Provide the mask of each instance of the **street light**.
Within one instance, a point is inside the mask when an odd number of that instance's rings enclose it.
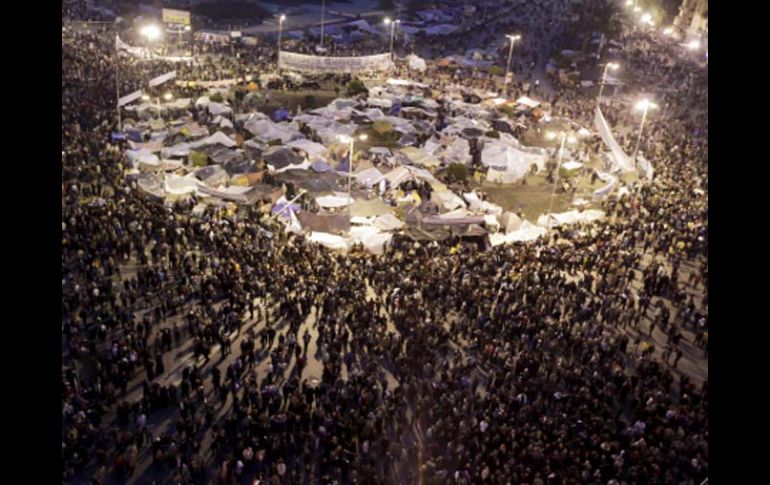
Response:
[[[608,70],[615,70],[619,68],[619,64],[611,62],[606,64],[604,69],[603,74],[601,79],[600,88],[597,99],[597,104],[599,104],[603,91]]]
[[[698,50],[700,47],[700,41],[697,39],[695,39],[693,40],[687,44],[687,48],[691,50]]]
[[[388,17],[386,17],[383,21],[384,25],[390,25],[391,27],[390,40],[390,50],[391,60],[393,60],[393,54],[394,34],[396,24],[400,23],[402,21],[398,20],[393,21]]]
[[[357,137],[356,136],[338,135],[338,140],[343,143],[350,143],[349,154],[348,186],[348,200],[350,204],[351,198],[351,190],[352,168],[353,159],[354,143],[356,138],[361,141],[365,141],[368,137],[366,134],[362,134]]]
[[[549,140],[554,140],[558,137],[561,136],[560,147],[558,152],[557,161],[556,174],[554,178],[554,187],[550,198],[549,207],[547,215],[548,224],[547,229],[551,230],[551,216],[554,197],[558,183],[559,175],[562,159],[562,154],[566,143],[568,142],[572,144],[577,142],[577,139],[572,135],[566,131],[563,131],[558,134],[550,131],[546,133],[546,138]]]
[[[173,95],[169,92],[168,92],[164,94],[163,99],[168,102],[169,100],[170,102],[173,98]]]
[[[140,34],[145,37],[149,41],[153,41],[158,39],[161,35],[161,31],[158,26],[153,24],[143,26],[140,30]]]
[[[283,13],[279,18],[279,23],[278,44],[278,53],[277,66],[277,70],[279,70],[280,62],[281,43],[282,35],[282,29],[283,23],[286,19],[286,17]]]
[[[522,35],[509,35],[511,34],[505,36],[511,41],[510,46],[508,59],[504,82],[507,86],[512,56],[512,53],[515,41],[520,40]]]
[[[638,136],[634,151],[633,156],[634,161],[636,162],[636,158],[640,143],[643,130],[647,115],[649,109],[655,109],[659,106],[648,99],[643,99],[635,104],[635,109],[643,111],[643,116],[641,122]]]
[[[652,17],[650,13],[645,13],[640,17],[640,21],[643,23],[649,23],[652,21]]]

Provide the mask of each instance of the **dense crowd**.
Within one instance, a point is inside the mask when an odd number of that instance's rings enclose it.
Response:
[[[117,121],[114,108],[116,73],[123,93],[132,91],[169,67],[158,63],[137,63],[114,57],[114,36],[62,32],[62,472],[65,482],[89,477],[95,483],[121,483],[141,472],[157,483],[253,483],[254,478],[272,483],[699,483],[708,476],[708,380],[696,385],[684,372],[674,374],[683,356],[701,359],[708,350],[707,116],[685,116],[701,108],[708,83],[695,64],[670,64],[672,48],[656,47],[628,51],[627,68],[639,73],[638,82],[678,86],[685,78],[693,89],[680,89],[666,99],[670,109],[651,118],[641,149],[655,162],[654,182],[634,185],[626,195],[605,200],[605,221],[558,228],[539,241],[480,252],[448,243],[419,243],[399,238],[380,256],[340,256],[283,231],[253,207],[208,207],[200,218],[191,216],[192,200],[166,206],[147,200],[125,183],[121,142],[109,141]],[[590,125],[596,100],[564,88],[553,103],[558,113]],[[255,73],[275,69],[268,58],[233,60],[223,51],[221,59],[200,67],[221,80],[245,65]],[[636,126],[627,106],[604,106],[613,125]],[[319,379],[306,379],[311,360],[323,365]],[[664,347],[656,344],[653,334],[663,335]],[[183,71],[181,79],[203,74]]]

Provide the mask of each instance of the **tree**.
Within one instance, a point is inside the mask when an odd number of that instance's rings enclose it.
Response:
[[[355,96],[355,95],[368,92],[368,90],[362,81],[357,78],[353,78],[350,82],[347,83],[346,88],[349,96]]]
[[[469,172],[467,166],[463,164],[457,163],[453,163],[449,165],[447,170],[448,176],[450,180],[459,182],[463,182],[469,177]]]

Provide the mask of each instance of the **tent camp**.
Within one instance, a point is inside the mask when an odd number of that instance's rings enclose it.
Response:
[[[541,215],[537,221],[537,225],[543,227],[549,227],[549,218],[550,220],[550,227],[555,227],[563,225],[568,225],[583,222],[589,222],[601,219],[603,219],[605,215],[604,211],[591,209],[593,210],[586,210],[581,212],[576,210],[555,214],[551,214],[550,217],[546,214]]]
[[[328,153],[328,149],[323,145],[303,138],[290,141],[286,145],[290,147],[307,153],[310,157],[314,158],[326,156]]]
[[[295,165],[301,163],[303,159],[293,150],[285,146],[274,146],[269,148],[263,154],[263,159],[273,170],[285,168],[290,165]]]

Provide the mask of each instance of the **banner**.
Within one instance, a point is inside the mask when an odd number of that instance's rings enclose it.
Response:
[[[121,107],[138,99],[142,97],[142,92],[143,91],[139,90],[118,99],[118,107]]]
[[[321,73],[340,73],[342,72],[351,74],[369,71],[385,71],[391,68],[391,59],[389,53],[375,55],[354,57],[332,57],[316,56],[286,52],[279,52],[279,68],[308,72]]]
[[[240,82],[244,82],[244,78],[240,78],[236,79],[234,78],[232,79],[226,79],[214,81],[176,81],[176,86],[187,87],[219,88],[223,88],[235,85]]]
[[[162,20],[164,23],[186,25],[191,25],[190,12],[186,11],[172,9],[168,9],[164,8],[162,11]]]
[[[133,47],[129,45],[124,42],[116,34],[116,41],[115,45],[117,50],[126,52],[136,57],[144,57],[145,53],[145,49],[138,47]]]
[[[150,87],[154,87],[162,84],[172,79],[176,78],[177,74],[175,70],[162,75],[152,79],[148,82]]]
[[[626,155],[613,136],[607,123],[599,107],[597,105],[595,113],[594,123],[602,139],[610,151],[615,162],[615,167],[625,172],[632,171],[634,168],[634,164],[630,157]]]

